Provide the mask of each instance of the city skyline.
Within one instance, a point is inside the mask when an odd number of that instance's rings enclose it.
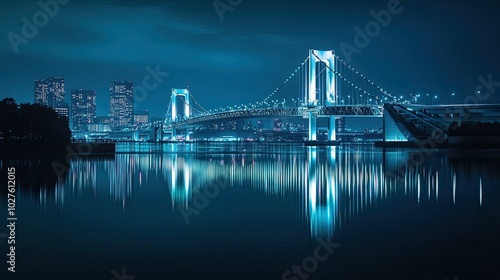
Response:
[[[89,131],[89,125],[94,123],[96,119],[96,90],[87,90],[79,89],[77,90],[72,90],[71,97],[71,124],[72,130],[77,131]]]
[[[123,78],[134,82],[136,86],[145,88],[143,81],[149,74],[149,89],[137,95],[137,110],[150,110],[151,116],[164,116],[171,88],[189,88],[205,107],[210,108],[258,101],[266,97],[307,54],[308,49],[334,49],[338,54],[390,92],[410,98],[414,90],[422,95],[439,96],[437,103],[461,102],[472,93],[479,83],[478,76],[496,81],[500,74],[497,68],[500,59],[492,44],[479,44],[485,39],[494,40],[498,34],[490,32],[499,25],[493,19],[498,1],[491,4],[460,2],[460,6],[447,1],[421,2],[401,1],[396,13],[392,14],[390,22],[360,48],[355,44],[361,38],[357,30],[363,31],[392,1],[355,1],[351,3],[340,1],[274,1],[270,3],[262,1],[244,2],[221,15],[209,0],[205,3],[191,1],[177,2],[146,1],[139,3],[132,1],[110,1],[106,6],[100,2],[73,0],[59,7],[58,13],[26,43],[19,44],[17,54],[7,36],[0,49],[5,87],[0,97],[14,97],[21,102],[29,102],[30,82],[40,77],[61,75],[66,78],[67,89],[94,89],[97,93],[97,115],[106,115],[108,107],[106,93],[110,81]],[[31,21],[33,14],[43,9],[35,2],[21,5],[16,1],[6,1],[2,5],[11,12],[1,19],[4,34],[22,34],[23,16]],[[497,102],[499,98],[492,96],[487,102]],[[350,48],[345,46],[355,46],[357,51],[350,54]],[[415,24],[417,17],[426,19]],[[257,12],[260,22],[254,21]],[[126,29],[132,22],[134,28]]]
[[[53,109],[58,113],[68,118],[69,123],[72,130],[79,132],[89,131],[89,125],[98,124],[96,110],[97,105],[96,98],[96,91],[82,88],[70,90],[69,102],[66,102],[66,90],[64,77],[57,76],[55,77],[47,77],[40,79],[34,81],[34,98],[33,103],[47,106]],[[110,91],[108,97],[110,101],[109,112],[101,117],[111,117],[111,126],[117,126],[113,123],[122,123],[117,127],[126,128],[131,128],[135,123],[136,113],[133,109],[132,90],[133,92],[133,82],[123,80],[119,81],[111,81]],[[138,115],[142,115],[144,111],[137,111]],[[143,117],[139,123],[144,123]],[[147,118],[149,120],[149,112]]]
[[[133,91],[133,82],[124,80],[115,80],[111,82],[110,91],[106,99],[110,100],[110,104],[108,112],[102,115],[97,115],[97,110],[96,91],[82,88],[71,90],[69,104],[65,99],[65,94],[66,90],[64,77],[57,76],[55,77],[46,77],[35,81],[34,95],[34,103],[46,105],[52,108],[60,114],[68,118],[69,124],[72,131],[77,132],[103,132],[128,130],[145,129],[151,124],[150,120],[169,118],[168,114],[165,116],[150,116],[149,110],[134,110],[133,105],[137,103],[130,98]],[[355,130],[369,130],[378,127],[382,124],[380,120],[367,119],[360,123],[352,122],[350,127]],[[180,116],[184,114],[185,107],[184,102],[185,97],[180,96],[176,96],[177,102],[177,112]],[[49,105],[47,92],[59,92],[59,101],[50,102],[59,106]],[[266,128],[276,130],[272,117],[267,122]],[[128,125],[116,127],[117,119],[122,119],[126,117],[128,121],[121,120],[117,121]],[[115,109],[120,116],[113,117],[112,113]],[[118,88],[117,93],[119,98],[114,98],[116,85]],[[123,112],[124,106],[129,106],[129,112]],[[113,107],[111,99],[117,99],[116,103]],[[290,120],[291,124],[296,123],[298,126],[300,122]],[[40,102],[43,96],[45,98],[45,102]],[[250,122],[257,121],[256,119],[249,119]],[[126,86],[128,89],[125,95]],[[52,94],[52,99],[54,99],[54,94]],[[236,125],[233,130],[237,130]]]

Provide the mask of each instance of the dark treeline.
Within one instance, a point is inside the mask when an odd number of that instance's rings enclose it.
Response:
[[[20,104],[19,106],[13,98],[6,98],[0,101],[0,141],[2,144],[4,152],[15,150],[21,151],[37,151],[41,152],[59,150],[70,142],[71,134],[69,127],[68,119],[47,106],[36,104]]]

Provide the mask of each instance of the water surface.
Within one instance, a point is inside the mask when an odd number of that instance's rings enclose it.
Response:
[[[424,155],[417,150],[376,148],[371,145],[311,148],[286,144],[223,144],[177,145],[123,144],[118,147],[119,154],[107,157],[75,156],[70,158],[68,169],[56,174],[52,167],[54,162],[66,164],[65,155],[34,159],[1,159],[2,174],[7,174],[6,167],[15,166],[18,180],[16,241],[17,251],[15,279],[127,279],[122,275],[134,275],[136,280],[171,279],[451,279],[499,279],[500,193],[498,187],[500,180],[499,151],[442,150]],[[1,261],[5,264],[6,242],[1,242]],[[6,199],[1,201],[2,217],[5,222]],[[332,253],[319,245],[336,244]],[[325,259],[319,261],[314,252],[320,252]]]

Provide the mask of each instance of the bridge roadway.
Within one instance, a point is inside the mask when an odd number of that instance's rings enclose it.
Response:
[[[383,105],[348,105],[346,106],[339,106],[321,107],[321,106],[309,108],[305,107],[297,107],[281,108],[277,107],[265,108],[257,108],[237,110],[226,111],[218,113],[206,114],[192,117],[172,123],[172,122],[166,125],[177,127],[175,128],[195,126],[204,122],[228,119],[255,118],[260,117],[294,116],[299,117],[306,117],[310,111],[319,117],[339,116],[358,117],[383,117]]]

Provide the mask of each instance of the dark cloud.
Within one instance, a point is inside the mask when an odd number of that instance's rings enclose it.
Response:
[[[277,1],[245,0],[238,6],[224,14],[224,22],[220,19],[210,0],[196,1],[122,1],[73,0],[61,7],[59,13],[27,43],[19,46],[20,53],[16,55],[6,35],[10,32],[21,34],[22,17],[31,18],[40,8],[36,1],[21,1],[7,0],[0,3],[0,34],[4,34],[0,44],[0,70],[3,88],[0,97],[13,96],[24,102],[33,100],[33,80],[49,75],[63,75],[67,81],[67,93],[76,88],[90,88],[98,90],[99,114],[108,114],[108,85],[113,79],[127,78],[140,85],[148,67],[159,65],[171,75],[155,89],[149,92],[146,100],[140,103],[138,109],[150,109],[156,117],[165,113],[170,88],[189,85],[201,103],[208,108],[238,103],[259,101],[280,84],[306,57],[310,48],[323,49],[335,49],[338,55],[345,57],[339,46],[342,42],[354,44],[354,26],[362,28],[374,18],[369,12],[386,9],[388,1],[321,1],[317,0]],[[476,3],[469,1],[404,1],[400,2],[404,9],[402,13],[393,16],[390,23],[358,54],[351,55],[351,64],[386,89],[399,95],[417,90],[445,95],[453,91],[464,98],[477,86],[477,76],[492,74],[495,80],[500,80],[500,56],[497,50],[500,24],[497,15],[499,1]]]
[[[46,32],[43,36],[46,40],[55,45],[59,44],[66,45],[73,45],[98,44],[105,43],[107,40],[106,35],[101,33],[92,31],[85,27],[81,25],[77,25],[70,23],[63,24],[59,23],[53,23],[53,25],[50,29],[51,32]]]

